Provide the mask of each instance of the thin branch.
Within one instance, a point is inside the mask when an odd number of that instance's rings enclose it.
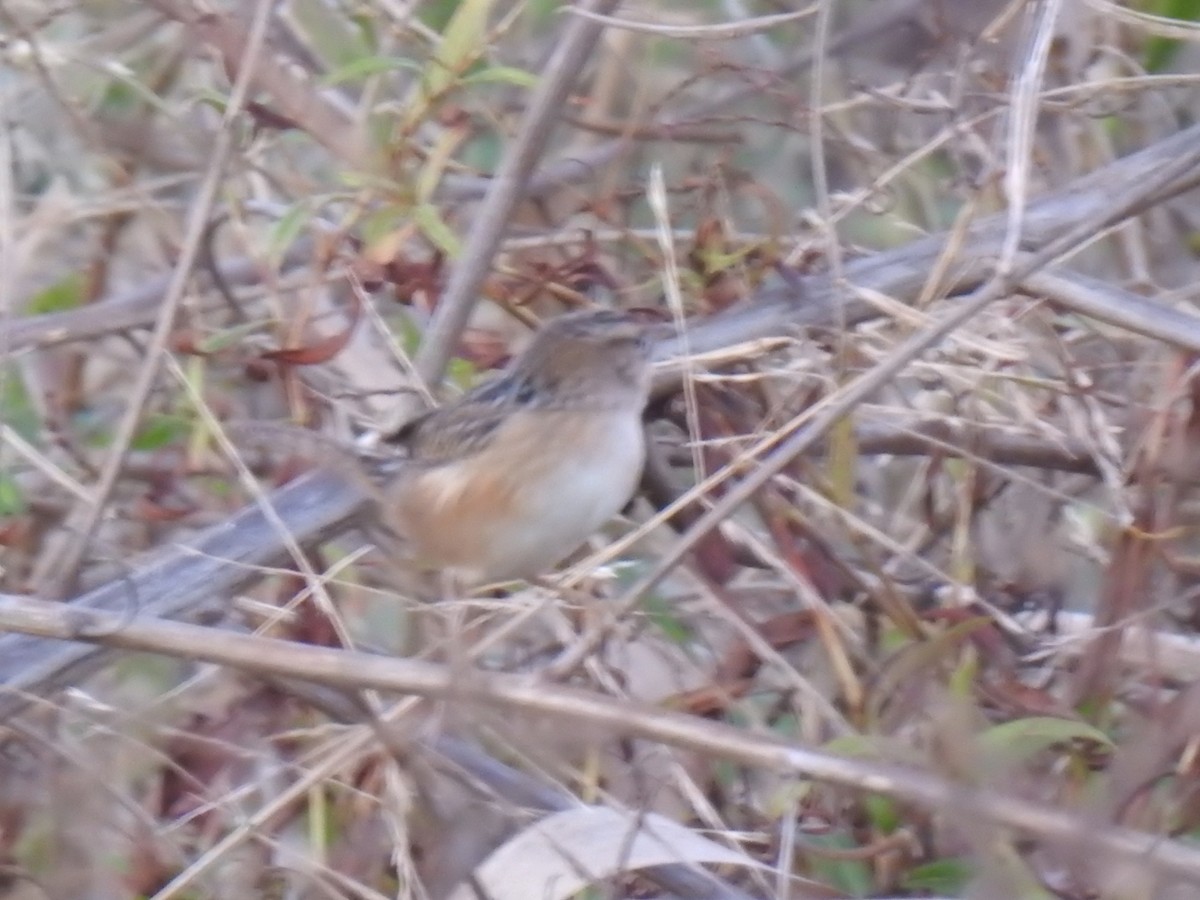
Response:
[[[1020,66],[1012,87],[1012,101],[1008,116],[1009,126],[1006,144],[1006,162],[1004,176],[1007,204],[1007,231],[998,266],[999,273],[1006,275],[1014,266],[1021,243],[1024,217],[1029,200],[1029,173],[1045,69],[1055,28],[1062,5],[1062,0],[1045,0],[1033,8],[1031,25],[1027,46],[1023,48],[1024,64]]]
[[[671,571],[711,531],[731,515],[791,461],[814,445],[848,412],[893,380],[917,357],[976,316],[1028,277],[1089,242],[1095,234],[1142,210],[1169,191],[1200,182],[1200,143],[1185,149],[1143,181],[1109,193],[1105,207],[1060,234],[1050,238],[1039,251],[1018,257],[1011,272],[999,273],[933,323],[899,344],[874,368],[823,401],[816,409],[803,414],[757,443],[741,457],[743,461],[768,452],[758,465],[710,506],[611,607],[607,619],[592,626],[548,668],[552,678],[563,679],[574,673],[602,644],[611,628]],[[680,504],[703,497],[726,473],[720,473],[698,484],[680,500]],[[977,253],[969,263],[976,270],[984,259]],[[926,270],[935,273],[944,269],[939,259]]]
[[[206,598],[226,594],[247,580],[246,572],[237,565],[211,560],[198,583],[194,580],[194,549],[221,538],[222,528],[236,526],[239,542],[210,552],[215,556],[239,560],[244,547],[261,558],[279,559],[283,551],[278,539],[255,508],[240,511],[228,526],[217,526],[183,548],[169,548],[150,556],[151,562],[132,561],[138,595],[171,599],[175,616],[186,613]],[[1113,163],[1031,205],[1025,227],[1026,241],[1035,245],[1084,222],[1091,222],[1112,206],[1112,184],[1136,184],[1200,143],[1200,126],[1192,127]],[[819,275],[800,278],[796,283],[763,288],[754,303],[707,320],[688,334],[692,350],[701,353],[744,342],[778,335],[800,326],[828,327],[834,320],[827,277]],[[105,664],[96,648],[48,648],[44,642],[0,637],[0,683],[12,690],[47,690],[75,683]],[[919,294],[946,236],[933,235],[912,244],[846,264],[849,282],[905,300]],[[337,505],[344,521],[359,504],[357,490],[327,477],[315,483],[294,484],[272,495],[272,502],[302,544],[329,535],[319,511],[327,504]],[[980,257],[997,251],[1004,233],[1004,218],[994,215],[971,227],[967,247]],[[129,586],[120,580],[76,600],[85,604],[105,596],[112,609],[129,602]],[[846,316],[851,325],[879,315],[873,304],[852,298],[846,303]],[[1158,193],[1162,196],[1192,188],[1200,176],[1194,172],[1176,179]],[[657,356],[663,360],[678,352],[674,339],[659,347]],[[317,496],[317,514],[310,515],[303,505],[309,491]],[[14,709],[12,695],[0,698],[0,717]],[[1109,295],[1109,306],[1119,306],[1119,296]],[[1043,284],[1026,275],[1021,284]],[[968,265],[955,274],[969,277]],[[667,382],[679,375],[665,372]],[[1176,336],[1189,339],[1182,328]]]
[[[1200,316],[1174,308],[1077,272],[1063,269],[1054,269],[1028,275],[1020,284],[1020,290],[1074,312],[1146,337],[1153,338],[1174,347],[1200,353]]]
[[[855,428],[854,436],[857,452],[868,455],[887,454],[902,456],[948,456],[987,461],[1000,466],[1017,466],[1080,474],[1099,475],[1098,467],[1090,451],[1078,441],[1063,445],[1025,435],[998,433],[979,428],[956,427],[943,419],[914,424],[867,421]]]
[[[478,297],[479,290],[490,268],[494,252],[502,238],[537,160],[541,155],[552,128],[558,123],[567,97],[601,33],[602,26],[588,19],[576,18],[569,24],[542,74],[519,132],[506,153],[475,219],[461,256],[457,261],[417,358],[418,373],[426,384],[433,385],[440,381]],[[619,0],[592,0],[585,9],[603,14],[619,6]]]
[[[813,47],[806,47],[777,68],[763,73],[763,80],[755,79],[713,96],[700,100],[661,118],[645,123],[646,128],[670,129],[695,123],[754,99],[761,91],[762,82],[789,82],[815,61],[817,54]],[[559,188],[588,181],[601,168],[611,163],[626,151],[629,142],[622,137],[603,143],[580,154],[552,162],[530,176],[524,196],[531,198],[542,197]],[[890,31],[918,28],[927,0],[891,0],[886,9],[831,37],[823,51],[834,57]],[[435,197],[444,202],[463,202],[484,197],[491,186],[491,179],[449,175],[439,187]]]
[[[518,807],[546,812],[556,812],[580,807],[580,800],[569,793],[510,766],[490,755],[477,745],[451,735],[442,734],[420,745],[433,765],[447,772],[450,777],[484,784],[499,797]],[[413,750],[411,732],[390,727],[366,710],[356,695],[310,682],[283,678],[271,678],[273,685],[318,709],[333,721],[370,724],[389,751],[400,760],[406,758]],[[659,866],[640,870],[640,874],[681,897],[702,897],[708,900],[753,900],[753,896],[696,867],[680,864]]]
[[[831,286],[827,275],[810,275],[788,284],[771,284],[759,290],[744,307],[692,325],[688,340],[694,352],[705,353],[744,342],[778,335],[797,327],[827,327],[833,323]],[[1035,248],[1063,230],[1102,213],[1111,201],[1112,185],[1139,182],[1200,140],[1200,126],[1194,126],[1109,164],[1030,205],[1024,229],[1026,246]],[[1025,279],[1023,285],[1077,311],[1184,348],[1200,351],[1200,320],[1117,288],[1057,269]],[[163,278],[131,291],[123,291],[78,310],[0,321],[0,342],[15,352],[152,325],[170,280]],[[845,264],[845,278],[850,285],[900,298],[916,296],[947,237],[943,232]],[[963,259],[997,253],[1003,234],[1004,218],[997,214],[978,221],[968,232]],[[256,261],[240,258],[222,266],[223,277],[230,283],[253,283],[260,268]],[[855,325],[879,316],[878,308],[865,300],[850,298],[846,303],[846,325]],[[311,254],[312,242],[306,239],[297,242],[286,255],[283,269],[299,264]],[[1171,195],[1195,187],[1196,177],[1187,177],[1170,186]],[[971,282],[966,262],[955,274],[955,286],[961,289]],[[667,342],[657,356],[664,360],[678,353],[678,342]],[[1079,290],[1067,290],[1065,282],[1050,280],[1053,274],[1078,282]]]
[[[756,767],[885,795],[951,815],[979,817],[1055,844],[1069,852],[1115,855],[1147,871],[1200,884],[1200,849],[1187,843],[1089,820],[1067,811],[1018,799],[1013,793],[959,784],[927,771],[813,750],[729,725],[515,675],[492,672],[471,674],[457,667],[314,646],[141,617],[126,622],[119,615],[74,609],[64,605],[11,595],[0,595],[0,627],[48,638],[91,642],[115,648],[225,665],[261,675],[282,676],[351,690],[374,689],[449,701],[497,706],[516,714],[545,716],[614,734],[646,739]]]
[[[0,320],[0,345],[14,353],[92,339],[152,326],[170,289],[175,274],[168,273],[131,288],[121,290],[82,307],[56,312]],[[239,257],[219,265],[220,278],[228,286],[240,286],[259,283],[263,278],[264,262],[250,257]],[[310,260],[313,252],[313,240],[302,238],[293,243],[280,262],[279,271],[286,272]],[[198,269],[195,276],[203,283],[212,279]]]
[[[231,78],[263,92],[275,103],[279,114],[311,137],[342,163],[356,169],[367,164],[361,135],[350,116],[332,101],[333,93],[323,93],[300,77],[272,53],[251,52],[252,30],[238,17],[227,13],[203,12],[184,0],[148,0],[149,4],[166,16],[184,24],[194,37],[216,50]],[[240,109],[240,104],[230,103],[231,107]]]
[[[608,27],[667,38],[698,40],[724,40],[757,34],[777,26],[813,16],[816,10],[811,6],[798,11],[748,18],[744,20],[707,25],[667,25],[660,22],[644,22],[604,15],[581,8],[566,8],[569,13],[586,18]]]
[[[126,411],[115,432],[91,503],[81,506],[77,521],[68,524],[65,542],[43,560],[44,594],[62,599],[70,593],[110,497],[117,483],[125,457],[132,442],[159,373],[168,342],[192,267],[197,257],[222,177],[225,162],[232,144],[232,123],[244,103],[254,68],[253,61],[261,52],[272,0],[258,0],[238,79],[233,88],[210,157],[208,168],[190,209],[184,241],[142,365],[128,395]]]

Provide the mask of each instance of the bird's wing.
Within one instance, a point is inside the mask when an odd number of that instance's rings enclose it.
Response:
[[[530,406],[535,400],[535,393],[522,382],[508,375],[480,384],[456,400],[424,414],[405,424],[388,441],[405,446],[414,462],[432,465],[442,464],[474,455],[487,447],[502,423],[514,412]]]

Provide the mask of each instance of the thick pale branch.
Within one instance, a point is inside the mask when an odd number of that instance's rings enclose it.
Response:
[[[251,505],[221,524],[211,527],[186,544],[166,547],[134,561],[132,572],[69,602],[62,609],[110,611],[122,617],[141,615],[168,618],[183,616],[212,605],[227,603],[230,595],[244,585],[262,577],[262,568],[283,561],[287,556],[279,537],[257,507]],[[36,638],[8,635],[0,636],[0,719],[7,718],[26,706],[30,695],[44,696],[82,680],[105,664],[104,648],[81,643],[51,644]],[[278,514],[304,543],[325,539],[345,529],[359,509],[361,494],[331,474],[308,475],[271,494],[271,501]]]

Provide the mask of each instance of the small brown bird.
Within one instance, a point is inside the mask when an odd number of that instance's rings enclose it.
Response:
[[[420,568],[441,570],[462,586],[533,577],[556,565],[627,504],[639,483],[645,452],[641,417],[650,392],[652,343],[647,326],[629,313],[604,310],[568,314],[550,321],[537,332],[528,348],[497,378],[480,385],[453,402],[417,417],[388,440],[404,446],[408,456],[378,499],[380,521]]]

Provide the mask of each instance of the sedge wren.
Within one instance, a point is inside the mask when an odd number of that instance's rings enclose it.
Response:
[[[627,504],[638,485],[645,455],[642,414],[649,398],[652,344],[648,327],[631,313],[606,310],[566,314],[546,323],[499,377],[482,384],[448,404],[417,417],[388,439],[408,451],[396,473],[376,498],[380,522],[418,567],[441,570],[461,584],[472,585],[534,577],[560,562]]]

